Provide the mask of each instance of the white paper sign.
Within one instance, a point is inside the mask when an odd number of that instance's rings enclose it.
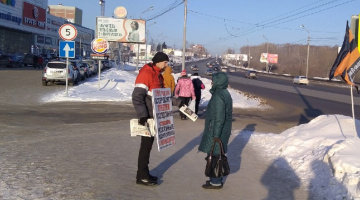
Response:
[[[160,151],[175,144],[175,132],[173,120],[172,105],[172,101],[171,92],[170,88],[159,88],[152,90],[152,96],[153,112],[155,124],[156,135],[157,139],[158,149]]]

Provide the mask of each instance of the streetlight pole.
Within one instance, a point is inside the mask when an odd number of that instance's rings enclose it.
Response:
[[[248,60],[248,67],[250,67],[250,62],[251,56],[250,51],[250,47],[248,39],[245,40],[248,42],[249,47]]]
[[[101,6],[101,16],[104,16],[105,8],[105,0],[100,0],[99,3]]]
[[[185,59],[186,43],[186,28],[187,12],[187,0],[185,0],[184,3],[184,21],[183,36],[183,44],[182,59],[183,63],[182,61],[182,70],[186,69],[185,68]]]
[[[142,19],[142,17],[141,17],[143,13],[150,11],[154,9],[153,6],[150,6],[150,7],[143,11],[140,15],[140,19]]]
[[[140,43],[137,43],[137,62],[136,69],[138,72],[139,62],[139,55],[140,47]],[[150,7],[143,11],[140,15],[140,20],[141,18],[141,16],[142,14],[151,10],[153,10],[153,6],[150,6]]]
[[[264,34],[263,37],[267,42],[267,59],[268,57],[268,52],[269,44],[268,40],[265,36]],[[268,60],[266,60],[266,72],[268,72]]]
[[[148,30],[147,28],[146,35],[146,47],[145,56],[145,60],[147,60],[147,56],[148,58],[147,53],[148,39]],[[153,25],[157,23],[155,22],[154,22],[148,26],[148,28]]]
[[[101,66],[101,60],[98,60],[98,88],[100,91],[100,80],[101,76],[100,78]],[[105,0],[100,0],[99,3],[101,7],[101,16],[104,16],[105,8]]]
[[[300,25],[300,27],[304,29],[308,34],[307,43],[307,60],[306,73],[306,77],[308,77],[308,72],[309,58],[309,47],[310,41],[310,37],[309,33],[310,34],[308,30],[306,29],[304,25]]]

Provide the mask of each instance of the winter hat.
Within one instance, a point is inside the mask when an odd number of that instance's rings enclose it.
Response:
[[[152,59],[152,60],[154,64],[164,61],[169,61],[169,58],[165,53],[161,52],[157,52]]]
[[[185,69],[181,71],[181,76],[186,76],[186,70]]]

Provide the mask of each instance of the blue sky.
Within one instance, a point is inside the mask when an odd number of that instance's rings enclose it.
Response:
[[[332,46],[337,45],[341,46],[345,32],[346,20],[350,21],[352,15],[360,15],[360,0],[304,0],[300,1],[290,0],[263,0],[251,1],[229,0],[188,0],[187,8],[186,39],[189,44],[202,44],[213,55],[223,53],[228,48],[235,49],[239,54],[239,48],[245,45],[256,45],[268,42],[278,44],[292,43],[297,44],[306,44],[309,31],[311,45],[327,45]],[[105,17],[111,17],[115,8],[119,6],[125,7],[128,12],[127,18],[147,20],[149,35],[155,42],[164,42],[170,47],[182,48],[184,21],[184,4],[182,0],[105,0]],[[83,10],[83,26],[90,28],[95,30],[96,16],[101,16],[101,9],[98,0],[48,0],[49,5],[56,5],[61,3],[66,6],[74,6]],[[153,5],[153,10],[145,11]],[[306,30],[298,27],[303,24]]]

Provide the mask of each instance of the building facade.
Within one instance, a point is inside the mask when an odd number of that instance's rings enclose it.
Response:
[[[49,54],[53,53],[57,54],[59,46],[59,42],[61,39],[58,31],[61,25],[69,23],[66,19],[52,15],[48,11],[48,0],[9,0],[4,3],[0,0],[0,53],[14,54],[18,53]],[[72,24],[76,27],[78,34],[75,40],[76,44],[76,55],[89,56],[91,49],[91,42],[94,38],[94,30],[76,24]]]
[[[78,8],[75,7],[65,6],[61,4],[57,5],[49,5],[49,13],[52,15],[66,19],[69,22],[82,26],[82,10]]]

